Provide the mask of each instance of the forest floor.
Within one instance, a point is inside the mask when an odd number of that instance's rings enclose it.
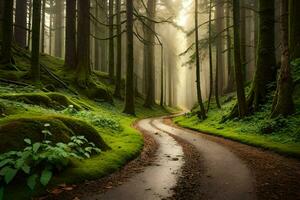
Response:
[[[78,185],[75,190],[62,192],[58,195],[51,195],[44,198],[57,200],[62,199],[70,200],[75,199],[85,199],[89,200],[100,199],[118,199],[122,200],[135,199],[176,199],[180,200],[207,199],[227,199],[238,200],[243,199],[274,200],[279,199],[296,200],[300,199],[300,187],[299,183],[300,175],[300,161],[296,159],[288,158],[272,152],[253,147],[230,140],[201,133],[179,127],[172,123],[171,118],[156,118],[140,121],[136,127],[145,134],[145,145],[144,150],[140,157],[133,161],[123,169],[107,178],[96,181],[89,181],[81,185]],[[172,151],[166,154],[162,152],[165,144],[171,144]],[[169,171],[164,171],[165,166],[171,167]],[[157,163],[164,159],[167,163]],[[184,158],[179,154],[184,153]]]
[[[75,74],[65,69],[63,60],[44,55],[41,56],[41,62],[45,70],[42,70],[41,82],[37,85],[31,82],[30,73],[30,61],[28,52],[21,50],[15,50],[14,56],[18,70],[11,70],[0,64],[0,154],[14,150],[21,150],[26,147],[24,139],[28,138],[35,142],[43,140],[43,136],[42,132],[46,129],[51,133],[50,141],[57,142],[67,142],[72,135],[85,135],[88,139],[101,147],[104,143],[110,148],[102,151],[99,155],[92,156],[90,159],[85,159],[81,161],[73,159],[68,167],[54,176],[48,189],[39,185],[35,191],[31,191],[26,185],[26,177],[22,173],[18,174],[15,180],[4,189],[4,199],[30,199],[30,197],[44,193],[46,189],[52,193],[51,186],[59,185],[71,184],[71,187],[63,187],[62,190],[68,190],[73,189],[73,185],[88,180],[95,180],[117,171],[127,163],[138,156],[143,149],[144,141],[142,135],[131,126],[136,120],[153,116],[161,116],[170,113],[167,109],[157,106],[152,109],[143,108],[143,101],[140,97],[136,99],[136,116],[130,116],[122,113],[123,105],[123,101],[112,98],[113,86],[109,84],[109,80],[107,75],[102,73],[93,72],[91,78],[92,84],[87,90],[82,90],[76,86],[75,78]],[[49,124],[49,128],[45,128],[45,124]]]

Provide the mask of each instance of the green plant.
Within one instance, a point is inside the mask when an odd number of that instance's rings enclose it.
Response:
[[[10,184],[14,179],[18,173],[27,176],[27,184],[30,189],[34,190],[39,178],[40,185],[47,186],[54,173],[67,167],[71,158],[79,159],[90,158],[93,153],[101,153],[100,149],[96,147],[94,143],[90,142],[83,136],[72,136],[69,143],[58,143],[54,144],[46,138],[52,135],[49,130],[46,129],[41,132],[44,134],[44,140],[41,142],[37,142],[33,143],[29,138],[23,139],[27,146],[22,151],[11,151],[0,155],[0,180],[1,184],[0,191],[0,200],[3,199],[4,185]],[[50,127],[50,124],[44,124],[45,128]]]

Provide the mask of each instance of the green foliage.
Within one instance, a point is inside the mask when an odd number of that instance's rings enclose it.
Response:
[[[94,143],[90,142],[83,136],[72,136],[70,142],[66,143],[58,143],[54,144],[50,140],[46,140],[48,136],[51,136],[51,132],[46,129],[42,133],[44,136],[44,140],[41,142],[32,143],[32,142],[29,138],[23,139],[27,146],[23,150],[19,151],[10,151],[6,153],[0,155],[0,181],[4,184],[9,185],[14,179],[18,173],[26,174],[28,178],[27,179],[27,184],[29,188],[33,190],[37,184],[37,180],[39,177],[40,184],[44,186],[48,185],[48,184],[56,171],[60,171],[66,167],[67,167],[71,158],[82,159],[91,157],[91,155],[101,153],[100,149],[96,147]],[[45,128],[51,127],[49,124],[45,124]]]

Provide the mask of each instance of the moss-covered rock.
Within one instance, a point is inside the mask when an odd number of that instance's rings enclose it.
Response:
[[[69,105],[73,105],[76,110],[81,110],[81,107],[74,102],[69,99],[68,97],[63,95],[59,93],[21,93],[17,94],[8,94],[0,95],[0,98],[14,101],[21,102],[32,105],[36,105],[40,106],[57,110],[62,110],[68,107]]]
[[[25,147],[24,139],[28,138],[35,142],[42,141],[44,138],[44,134],[41,132],[46,129],[52,133],[52,136],[48,136],[47,139],[53,141],[54,143],[61,142],[69,142],[71,136],[77,135],[84,136],[91,142],[95,143],[96,146],[103,150],[107,150],[109,148],[103,140],[98,132],[89,124],[83,121],[77,119],[60,116],[45,116],[41,117],[23,117],[6,120],[0,123],[0,153],[6,152],[12,150],[17,150],[21,149]],[[44,124],[50,124],[50,127],[45,127]]]

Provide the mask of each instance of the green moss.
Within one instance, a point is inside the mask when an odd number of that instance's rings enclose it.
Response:
[[[53,116],[31,117],[18,117],[14,116],[16,117],[6,119],[1,121],[0,126],[0,138],[2,138],[0,142],[0,152],[6,152],[12,150],[17,150],[21,149],[25,147],[24,139],[29,138],[35,142],[41,141],[45,138],[41,131],[47,129],[43,126],[47,123],[51,125],[48,129],[52,134],[48,139],[55,143],[62,142],[66,143],[70,141],[70,137],[74,135],[82,135],[86,137],[89,141],[94,142],[97,146],[103,150],[109,149],[108,147],[102,139],[99,133],[92,126],[85,122],[77,119],[67,117],[59,116]]]
[[[75,109],[79,110],[82,108],[81,107],[64,95],[57,93],[19,93],[15,94],[6,94],[0,95],[0,98],[5,99],[11,100],[19,102],[23,102],[27,104],[43,106],[43,107],[55,109],[60,110],[67,108],[69,105],[73,105]]]

